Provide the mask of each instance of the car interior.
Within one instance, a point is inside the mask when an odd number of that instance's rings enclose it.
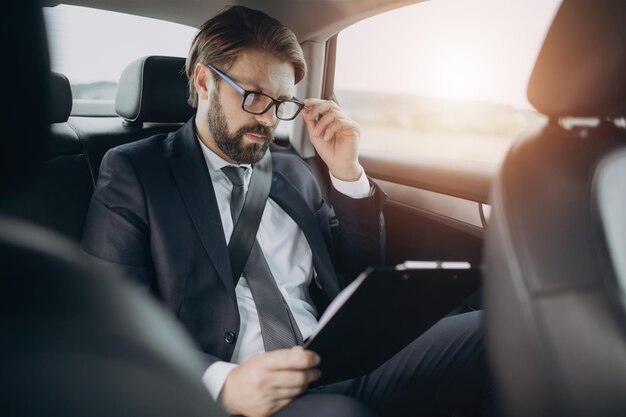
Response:
[[[465,261],[482,267],[483,289],[450,314],[483,308],[494,386],[503,416],[618,416],[626,414],[626,401],[622,393],[626,380],[626,141],[624,118],[626,107],[626,4],[619,0],[561,0],[549,17],[528,86],[528,99],[542,123],[513,140],[500,161],[449,159],[361,148],[360,161],[368,175],[390,196],[384,210],[386,266],[410,260]],[[296,87],[296,96],[343,100],[336,86],[342,32],[357,23],[412,4],[447,2],[443,0],[204,1],[69,0],[64,2],[11,0],[4,6],[2,51],[15,65],[5,65],[1,123],[4,146],[0,169],[0,305],[4,333],[0,347],[3,378],[0,384],[0,415],[224,415],[201,383],[202,371],[192,340],[166,309],[131,285],[84,259],[77,248],[102,158],[110,148],[176,130],[196,111],[188,105],[184,56],[148,55],[130,59],[117,81],[112,113],[82,111],[71,76],[51,69],[44,11],[61,6],[78,6],[162,20],[196,28],[228,4],[240,4],[265,11],[294,30],[303,48],[309,73]],[[297,154],[312,168],[325,193],[331,188],[327,169],[311,145],[303,120],[297,119],[278,133],[270,150]]]

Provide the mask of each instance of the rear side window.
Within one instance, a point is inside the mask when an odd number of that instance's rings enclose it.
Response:
[[[74,101],[72,115],[114,115],[114,100],[118,80],[125,67],[135,59],[146,55],[186,56],[195,32],[195,28],[159,20],[89,8],[62,5],[51,8],[44,8],[44,15],[47,31],[52,71],[63,73],[70,80]]]
[[[524,132],[542,125],[547,120],[535,111],[526,99],[526,85],[547,30],[560,4],[560,0],[535,0],[513,1],[491,0],[433,0],[413,5],[378,15],[353,25],[340,33],[338,39],[335,79],[335,93],[340,104],[362,127],[362,149],[412,156],[483,161],[499,163],[514,139]]]

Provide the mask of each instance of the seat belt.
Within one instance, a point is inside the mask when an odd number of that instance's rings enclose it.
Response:
[[[255,239],[270,190],[272,181],[272,164],[270,152],[268,150],[264,156],[258,163],[254,164],[254,168],[242,210],[236,225],[234,227],[228,246],[229,255],[231,263],[231,272],[236,286],[249,257]]]

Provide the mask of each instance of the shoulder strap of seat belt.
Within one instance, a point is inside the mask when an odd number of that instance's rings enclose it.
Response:
[[[235,284],[237,284],[252,249],[270,190],[272,181],[272,163],[269,149],[260,161],[254,166],[252,175],[242,210],[229,242],[228,247],[232,273]]]

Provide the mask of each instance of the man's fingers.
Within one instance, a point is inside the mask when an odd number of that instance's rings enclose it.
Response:
[[[358,124],[350,119],[337,117],[330,122],[324,129],[320,129],[318,134],[316,131],[316,137],[321,138],[325,141],[331,140],[338,132],[342,131],[347,132],[353,130],[353,129],[358,131]]]
[[[335,110],[339,110],[339,106],[332,101],[316,99],[308,99],[304,100],[305,108],[303,111],[305,121],[313,120],[317,121],[320,117],[331,111]]]
[[[321,373],[316,367],[302,371],[274,371],[272,374],[271,386],[276,389],[281,388],[299,388],[304,387],[320,378]]]
[[[304,100],[305,108],[309,110],[314,109],[319,113],[324,113],[332,109],[338,109],[339,107],[335,102],[331,100],[327,100],[312,98]]]
[[[323,141],[328,141],[332,139],[335,135],[335,134],[341,130],[348,128],[350,126],[348,126],[340,121],[337,121],[337,122],[328,127],[324,133]]]
[[[283,349],[270,352],[258,356],[258,358],[263,361],[268,370],[303,370],[315,367],[319,364],[320,360],[318,355],[311,351],[302,349],[301,347],[297,347],[290,349]]]
[[[255,355],[231,371],[222,389],[222,401],[225,409],[232,414],[267,416],[271,415],[302,393],[310,383],[318,379],[321,374],[319,370],[315,368],[320,362],[319,356],[312,351],[297,346],[290,349],[284,349]]]
[[[291,400],[301,394],[306,390],[306,385],[301,387],[297,387],[275,388],[273,391],[273,397],[277,400]]]
[[[306,110],[303,110],[302,114],[306,125],[309,130],[312,131],[314,130],[318,122],[317,123],[317,118],[313,112],[310,112]]]
[[[318,120],[317,124],[314,130],[314,134],[317,138],[323,136],[324,132],[328,127],[330,125],[334,122],[339,118],[339,114],[335,111],[331,111],[325,114],[324,114],[322,118]]]
[[[339,131],[347,131],[353,129],[358,129],[358,124],[348,117],[337,104],[331,101],[327,101],[314,99],[308,99],[304,101],[308,106],[304,111],[304,118],[313,140],[322,140],[326,142],[330,141]]]

